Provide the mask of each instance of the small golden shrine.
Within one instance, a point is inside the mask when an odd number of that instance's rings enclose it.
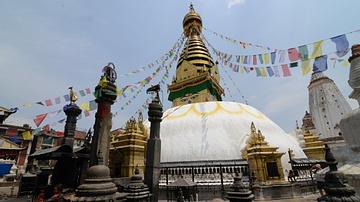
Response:
[[[324,159],[325,157],[324,142],[320,140],[318,136],[316,136],[307,129],[304,135],[305,146],[303,149],[304,152],[308,158],[309,159]]]
[[[284,176],[283,169],[281,161],[281,158],[285,153],[277,151],[279,147],[272,147],[267,144],[269,143],[265,141],[265,137],[262,135],[259,129],[257,133],[254,123],[251,123],[251,133],[246,146],[244,150],[242,150],[242,158],[247,159],[249,166],[250,171],[253,173],[253,177],[255,180],[254,184],[259,183],[274,184],[284,182]]]
[[[142,113],[139,113],[139,117],[137,122],[133,117],[127,121],[124,131],[119,133],[114,133],[112,137],[111,147],[110,152],[111,153],[109,166],[112,172],[112,176],[117,177],[131,177],[136,167],[138,167],[141,173],[143,173],[145,168],[145,158],[146,146],[148,138],[148,129],[144,126]]]

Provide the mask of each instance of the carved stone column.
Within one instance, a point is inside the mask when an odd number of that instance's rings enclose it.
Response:
[[[99,158],[101,158],[104,165],[108,165],[109,156],[110,140],[110,132],[112,125],[112,121],[111,106],[117,98],[115,81],[116,77],[115,66],[110,62],[103,70],[104,74],[101,78],[99,84],[96,86],[95,91],[96,102],[98,103],[98,108],[95,117],[94,133],[92,138],[90,158],[90,166],[99,165]]]
[[[149,188],[152,195],[151,201],[158,201],[159,186],[160,170],[160,158],[161,151],[160,128],[160,122],[162,121],[163,109],[160,104],[160,100],[158,94],[159,89],[160,91],[159,85],[148,88],[147,92],[152,91],[156,91],[157,96],[155,98],[149,105],[148,118],[151,123],[150,128],[150,137],[147,144],[146,168],[145,171],[145,181]]]

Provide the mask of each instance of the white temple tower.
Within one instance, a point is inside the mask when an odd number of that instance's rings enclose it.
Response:
[[[310,83],[308,87],[309,95],[309,108],[312,119],[321,140],[328,141],[326,140],[331,140],[335,137],[341,135],[340,131],[339,122],[343,116],[351,111],[351,107],[350,106],[336,85],[333,80],[324,75],[323,72],[313,72],[311,78]]]

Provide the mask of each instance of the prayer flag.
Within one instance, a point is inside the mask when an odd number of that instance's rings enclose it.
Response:
[[[316,58],[322,55],[322,47],[324,43],[324,40],[319,41],[315,42],[313,44],[313,51],[311,56],[311,60],[312,59]]]
[[[303,76],[307,75],[309,73],[311,69],[310,62],[312,60],[303,60],[301,65],[302,73]]]
[[[347,39],[345,34],[341,35],[331,38],[331,41],[335,43],[336,45],[336,50],[337,50],[336,54],[338,57],[342,57],[346,55],[349,51],[349,43]]]
[[[266,77],[267,75],[265,67],[260,67],[261,75],[261,76]]]
[[[69,94],[67,94],[63,96],[66,102],[70,101],[70,97]]]
[[[325,55],[315,58],[313,65],[313,72],[321,72],[326,71],[328,67],[327,64],[327,55]]]
[[[262,76],[262,74],[260,70],[260,68],[256,67],[255,66],[256,75],[257,77]]]
[[[260,63],[263,64],[264,63],[263,59],[262,54],[258,54]]]
[[[299,60],[301,57],[297,49],[295,48],[291,48],[287,50],[289,51],[288,52],[289,60],[292,62]]]
[[[279,50],[280,58],[279,59],[279,63],[283,63],[285,59],[285,57],[286,51],[284,50]]]
[[[301,58],[302,61],[307,60],[308,60],[309,52],[308,54],[308,49],[306,45],[303,45],[298,47]]]
[[[282,64],[284,65],[281,65],[283,72],[283,76],[286,77],[291,76],[291,73],[287,64]]]
[[[103,88],[104,87],[106,86],[108,82],[105,76],[102,76],[101,80],[99,81],[98,85]]]
[[[48,113],[44,113],[44,114],[37,115],[35,119],[33,119],[34,123],[35,123],[36,127],[40,127],[39,126],[43,121],[46,117]]]
[[[298,67],[298,62],[292,62],[294,63],[290,63],[290,68],[297,67]]]
[[[274,71],[275,77],[280,77],[280,75],[279,71],[278,66],[275,66],[273,67]]]
[[[57,115],[61,112],[61,110],[58,110],[50,112],[50,117],[53,117]]]
[[[40,102],[37,102],[35,103],[43,106],[45,105],[43,103],[39,101]]]
[[[85,112],[84,110],[84,114],[86,118],[87,117],[90,116],[90,112],[86,110]]]
[[[84,90],[80,90],[79,93],[82,97],[86,95]]]
[[[253,65],[257,65],[257,60],[256,55],[253,55]]]
[[[89,111],[90,110],[89,106],[87,102],[83,102],[85,103],[81,103],[80,105],[84,110]]]
[[[65,118],[60,120],[59,119],[58,123],[62,123],[67,119]]]
[[[89,100],[89,107],[91,111],[96,109],[97,108],[97,104],[95,100],[91,100],[90,102]]]
[[[269,76],[271,77],[275,74],[274,73],[271,67],[269,66],[267,67],[266,68]]]
[[[91,92],[90,88],[86,88],[85,90],[86,94],[91,94]]]
[[[61,100],[60,102],[60,97],[56,97],[58,98],[55,98],[55,102],[56,104],[60,104]]]
[[[45,100],[46,107],[47,106],[52,106],[52,102],[51,99],[49,99]]]
[[[271,52],[271,63],[274,64],[276,59],[276,52]]]
[[[265,64],[269,64],[269,55],[270,54],[266,53],[264,55],[264,60]]]
[[[32,106],[31,104],[30,104],[24,104],[21,106],[27,106],[25,107]]]
[[[11,136],[13,137],[9,137],[10,141],[16,144],[20,143],[22,141],[19,140],[19,136]]]

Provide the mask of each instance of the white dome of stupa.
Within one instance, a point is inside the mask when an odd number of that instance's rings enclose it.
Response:
[[[295,158],[307,158],[296,140],[286,133],[276,124],[261,112],[253,107],[244,104],[233,102],[202,102],[174,107],[169,109],[164,112],[160,130],[161,146],[161,162],[185,162],[229,160],[241,159],[241,151],[245,146],[250,133],[251,121],[255,124],[256,129],[260,130],[266,141],[272,146],[279,147],[278,151],[286,153],[282,157],[282,162],[284,170],[290,170],[288,149],[292,150]]]

